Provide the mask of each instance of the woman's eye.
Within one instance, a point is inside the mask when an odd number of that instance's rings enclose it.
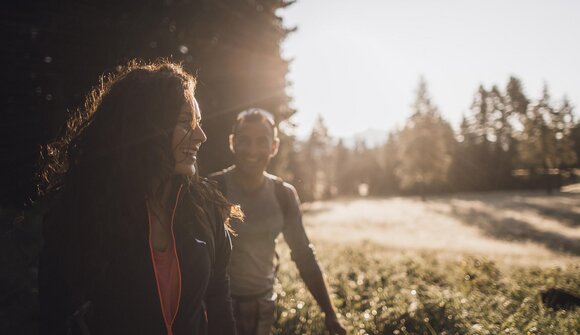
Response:
[[[180,126],[186,129],[193,129],[195,125],[195,121],[194,123],[193,121],[188,119],[189,120],[183,120],[179,122]]]

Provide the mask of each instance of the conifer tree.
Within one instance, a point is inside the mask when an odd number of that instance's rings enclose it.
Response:
[[[505,106],[506,110],[510,115],[510,123],[512,126],[512,133],[511,138],[512,144],[510,150],[510,155],[512,158],[512,167],[514,168],[523,165],[519,161],[518,149],[520,136],[518,136],[518,133],[522,132],[524,123],[527,118],[528,107],[530,102],[523,90],[523,86],[521,82],[518,78],[511,76],[506,86],[505,101]]]
[[[538,173],[543,176],[546,188],[549,193],[555,185],[552,175],[560,177],[560,168],[564,166],[573,164],[577,158],[573,148],[573,143],[570,137],[573,126],[572,110],[566,98],[561,107],[556,110],[551,103],[547,85],[545,85],[541,99],[530,106],[525,122],[518,149],[521,161],[534,173]]]
[[[577,159],[575,164],[571,165],[576,168],[580,168],[580,120],[579,122],[575,124],[575,125],[571,131],[570,138],[572,143],[572,147]],[[577,178],[576,174],[572,175],[576,178]]]
[[[491,118],[491,109],[489,96],[491,95],[481,84],[474,97],[471,107],[471,114],[472,120],[470,123],[471,132],[475,135],[476,143],[481,144],[488,150],[489,146],[488,144],[493,136],[493,132],[489,130],[492,123]]]
[[[564,96],[561,105],[556,109],[554,111],[551,118],[551,128],[553,129],[556,143],[556,151],[559,158],[559,168],[562,168],[572,166],[577,161],[578,157],[574,149],[574,141],[572,137],[572,132],[575,126],[573,108],[566,96]]]
[[[436,106],[432,103],[427,91],[427,84],[421,77],[413,106],[413,113],[400,133],[399,146],[397,153],[398,168],[397,173],[401,181],[401,187],[408,189],[414,189],[419,191],[424,199],[427,188],[432,186],[436,183],[446,181],[451,160],[449,142],[449,137],[453,138],[450,126],[440,115]]]
[[[470,123],[465,115],[463,115],[460,125],[456,149],[453,153],[450,169],[450,178],[449,180],[451,189],[457,191],[461,191],[477,189],[477,182],[475,173],[477,165],[476,154],[474,150],[476,143],[476,135],[472,132],[472,128]]]
[[[513,137],[512,116],[511,109],[508,109],[506,103],[507,97],[502,94],[495,84],[489,93],[488,97],[490,109],[490,116],[488,133],[493,137],[489,140],[493,143],[491,150],[492,157],[490,175],[491,179],[490,181],[495,188],[504,188],[510,185],[511,177],[511,173],[513,169],[512,157],[515,152]]]
[[[383,147],[383,160],[381,184],[381,193],[388,194],[394,194],[398,192],[399,188],[399,181],[396,173],[397,169],[398,133],[396,132],[391,132],[388,136],[387,140]]]
[[[527,112],[520,143],[518,149],[521,161],[533,171],[540,168],[544,174],[548,168],[552,168],[556,166],[555,147],[555,136],[549,126],[550,119],[553,112],[547,87],[548,86],[544,86],[542,98],[538,101],[532,104]]]
[[[184,67],[198,77],[197,95],[204,116],[204,127],[209,139],[201,148],[200,171],[204,174],[224,167],[233,161],[228,153],[227,136],[236,113],[248,107],[260,107],[271,111],[279,122],[288,119],[294,111],[289,107],[290,98],[286,92],[288,63],[281,55],[281,43],[291,30],[284,27],[278,11],[294,2],[285,0],[221,1],[191,0],[187,1],[137,0],[115,1],[62,1],[24,0],[15,2],[21,9],[12,12],[6,10],[6,26],[11,28],[9,45],[15,45],[8,55],[7,78],[17,78],[18,90],[3,85],[1,92],[8,92],[9,96],[2,100],[10,118],[4,122],[28,127],[26,133],[19,128],[9,132],[28,134],[4,155],[10,158],[11,171],[5,174],[7,180],[1,191],[3,201],[26,198],[34,169],[38,146],[54,136],[62,126],[67,113],[82,105],[83,98],[98,81],[98,76],[104,72],[114,72],[117,66],[135,58],[147,61],[164,58],[183,63]]]
[[[350,175],[351,168],[351,153],[347,147],[344,144],[343,140],[340,138],[337,144],[334,149],[334,158],[332,162],[334,171],[334,185],[337,189],[337,193],[342,195],[351,194],[354,192],[354,188],[352,184],[352,179]]]
[[[305,195],[308,200],[320,199],[327,196],[330,192],[331,182],[334,172],[330,163],[331,159],[331,148],[332,140],[329,134],[328,129],[322,116],[318,115],[309,138],[305,144],[303,149],[305,173],[304,184]]]
[[[483,190],[492,188],[492,172],[494,164],[493,154],[494,148],[493,143],[496,139],[496,132],[494,128],[493,117],[494,110],[492,93],[487,91],[481,84],[474,96],[469,115],[464,117],[460,128],[462,141],[459,145],[457,160],[462,160],[455,165],[453,173],[456,177],[459,172],[467,177],[461,179],[466,183],[459,183],[471,190]],[[461,169],[455,172],[456,167]]]
[[[523,86],[521,82],[518,78],[512,76],[509,79],[506,89],[506,107],[510,113],[519,116],[517,117],[525,118],[528,109],[529,101],[525,95],[523,91]]]

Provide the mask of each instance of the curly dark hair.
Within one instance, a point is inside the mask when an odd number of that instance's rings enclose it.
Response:
[[[75,266],[90,266],[92,257],[111,255],[122,250],[122,239],[134,231],[133,220],[146,210],[145,199],[160,196],[162,187],[155,189],[153,185],[172,181],[176,184],[187,184],[185,197],[187,205],[197,217],[204,215],[208,202],[217,207],[228,230],[230,216],[242,217],[238,207],[233,206],[218,192],[214,186],[196,175],[192,177],[175,176],[171,140],[180,110],[185,103],[193,106],[196,80],[179,65],[163,60],[150,63],[132,61],[124,66],[118,67],[116,72],[101,77],[98,85],[88,94],[84,106],[71,114],[61,135],[42,149],[39,189],[40,194],[52,200],[45,226],[45,238],[55,238],[66,243],[66,247],[79,252],[71,260],[70,271],[75,271]],[[213,250],[212,227],[204,227],[210,239],[209,243]]]
[[[181,106],[186,103],[192,104],[196,80],[178,65],[167,62],[161,62],[142,64],[136,61],[132,61],[125,66],[119,67],[117,72],[102,76],[98,85],[88,94],[83,108],[78,109],[70,115],[63,133],[57,140],[47,145],[42,152],[40,194],[46,194],[59,189],[65,184],[74,183],[89,183],[106,191],[128,191],[134,194],[144,195],[152,190],[151,184],[154,178],[168,179],[173,173],[173,165],[170,138]]]

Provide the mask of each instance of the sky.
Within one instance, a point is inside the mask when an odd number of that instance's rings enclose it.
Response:
[[[287,90],[293,98],[292,107],[298,110],[291,120],[298,125],[295,132],[302,139],[309,134],[318,115],[322,115],[333,137],[348,137],[373,130],[387,131],[402,127],[410,113],[420,76],[425,78],[433,102],[438,106],[441,113],[456,129],[463,114],[467,114],[474,95],[480,84],[489,89],[493,84],[504,89],[510,76],[521,78],[527,98],[535,99],[541,96],[543,84],[547,83],[554,103],[558,103],[565,93],[575,106],[580,106],[580,1],[572,0],[400,0],[300,0],[278,13],[286,26],[299,28],[283,42],[283,57],[292,60],[288,80],[291,84]]]

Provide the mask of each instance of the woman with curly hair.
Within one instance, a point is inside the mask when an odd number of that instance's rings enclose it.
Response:
[[[81,333],[86,334],[235,334],[226,268],[231,252],[229,216],[242,216],[206,181],[196,175],[196,155],[206,136],[201,127],[200,109],[194,96],[195,79],[176,64],[165,62],[146,64],[132,62],[105,78],[88,96],[85,107],[72,115],[62,136],[44,148],[41,191],[51,200],[43,228],[44,244],[39,266],[39,289],[41,308],[41,334]]]

